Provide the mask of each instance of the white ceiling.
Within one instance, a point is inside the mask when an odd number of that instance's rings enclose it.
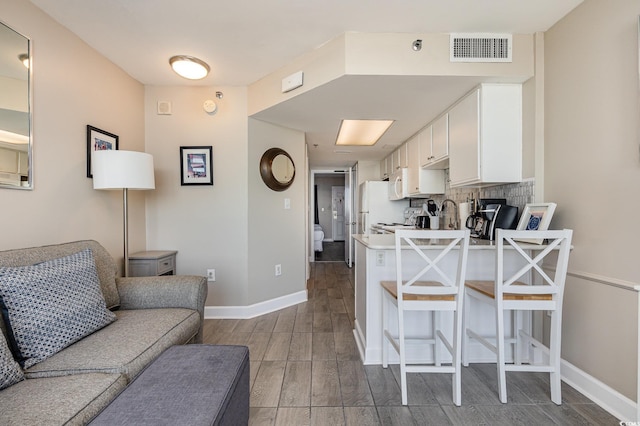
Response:
[[[35,4],[137,80],[146,85],[247,86],[310,51],[348,31],[375,33],[420,33],[485,32],[526,34],[546,30],[578,5],[583,0],[405,0],[383,1],[359,0],[262,0],[229,2],[206,0],[30,0]],[[451,102],[477,83],[466,78],[433,77],[428,79],[380,77],[376,78],[358,77],[341,79],[259,114],[259,118],[307,132],[311,165],[316,167],[349,165],[360,159],[379,159],[425,124]],[[366,118],[372,105],[381,104],[392,112],[389,117],[402,117],[375,147],[356,150],[350,154],[335,154],[336,117]],[[203,80],[192,82],[175,75],[168,66],[168,58],[177,54],[196,56],[209,64],[213,72]],[[429,89],[429,98],[414,95]]]

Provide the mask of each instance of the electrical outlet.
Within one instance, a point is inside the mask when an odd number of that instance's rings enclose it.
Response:
[[[385,266],[385,252],[383,251],[376,251],[376,266]]]
[[[280,276],[282,274],[281,265],[282,264],[276,264],[275,267],[275,276]]]
[[[211,282],[215,281],[216,280],[215,275],[215,269],[207,269],[207,280]]]

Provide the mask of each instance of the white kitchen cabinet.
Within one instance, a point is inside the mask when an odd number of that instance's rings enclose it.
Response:
[[[449,165],[448,159],[449,153],[449,134],[448,113],[445,113],[432,122],[425,130],[431,133],[430,137],[422,141],[421,148],[427,151],[421,154],[421,166],[433,169],[446,169]]]
[[[393,173],[399,169],[408,167],[407,158],[407,146],[405,142],[392,153],[391,158],[391,169],[389,170],[389,174]]]
[[[432,125],[430,124],[420,132],[419,148],[420,154],[419,160],[421,166],[426,166],[431,161],[432,141]]]
[[[408,166],[408,148],[407,143],[403,143],[398,149],[399,163],[399,167],[402,168],[407,168]]]
[[[380,180],[387,180],[393,171],[393,153],[392,153],[383,158],[380,162]]]
[[[408,140],[406,144],[407,148],[408,162],[407,187],[408,195],[414,197],[423,195],[442,194],[445,192],[445,183],[444,170],[428,170],[421,167],[420,161],[423,138],[429,138],[430,132],[423,131]]]
[[[479,88],[475,89],[451,108],[448,113],[449,127],[449,148],[450,186],[455,187],[471,185],[487,185],[520,182],[522,178],[522,86],[518,84],[482,84]]]

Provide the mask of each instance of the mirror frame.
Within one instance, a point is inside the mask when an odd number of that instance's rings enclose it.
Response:
[[[260,172],[263,182],[272,190],[280,192],[285,190],[291,186],[295,178],[295,163],[289,154],[281,148],[269,148],[262,156],[260,162]],[[274,175],[272,167],[274,159],[279,155],[284,155],[290,160],[293,167],[293,173],[290,180],[284,183],[277,180]]]
[[[0,188],[27,190],[34,190],[33,177],[33,55],[32,48],[33,42],[30,37],[27,36],[0,19],[0,23],[25,39],[27,43],[27,52],[30,61],[30,65],[28,69],[27,86],[28,91],[27,95],[28,111],[28,118],[29,140],[27,149],[28,161],[28,177],[26,186],[21,185],[19,186],[4,184],[0,183]]]

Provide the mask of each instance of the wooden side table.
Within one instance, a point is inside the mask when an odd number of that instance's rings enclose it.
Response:
[[[147,276],[176,275],[176,257],[177,251],[169,251],[156,250],[152,251],[145,251],[134,253],[129,256],[129,275],[132,277]]]

